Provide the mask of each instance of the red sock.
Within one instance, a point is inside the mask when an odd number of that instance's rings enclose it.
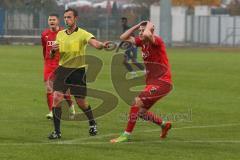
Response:
[[[69,106],[70,107],[73,103],[71,99],[71,97],[68,93],[68,95],[64,95],[64,97],[67,102]]]
[[[141,116],[141,118],[147,121],[153,122],[154,123],[160,126],[162,123],[162,119],[153,113],[151,112],[147,112],[145,115]]]
[[[49,111],[52,111],[53,98],[53,94],[51,93],[47,93],[47,100]]]
[[[131,133],[133,130],[135,126],[138,116],[139,107],[138,107],[134,105],[133,105],[130,110],[130,113],[129,114],[127,128],[126,127],[125,131]]]

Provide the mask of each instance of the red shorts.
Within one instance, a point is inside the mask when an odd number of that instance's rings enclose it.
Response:
[[[58,66],[54,66],[44,65],[44,81],[53,80],[54,78],[54,74],[55,70],[59,67]]]
[[[144,108],[149,109],[159,100],[168,94],[172,89],[172,84],[167,82],[162,81],[164,82],[159,83],[156,85],[145,85],[147,86],[143,89],[145,90],[141,92],[138,97],[140,98],[144,105]]]

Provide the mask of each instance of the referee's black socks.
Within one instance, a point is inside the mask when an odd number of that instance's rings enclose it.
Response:
[[[87,109],[83,109],[83,111],[87,117],[89,121],[89,126],[97,125],[96,124],[96,123],[94,119],[92,110],[90,104]]]
[[[61,133],[60,130],[60,124],[61,116],[62,112],[61,107],[53,107],[52,112],[53,110],[53,119],[55,131],[57,134]]]

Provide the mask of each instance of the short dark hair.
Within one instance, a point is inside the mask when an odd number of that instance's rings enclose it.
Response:
[[[72,8],[69,8],[65,10],[64,13],[71,11],[73,12],[75,18],[76,17],[78,16],[78,14],[77,10],[76,10]]]
[[[146,21],[144,22],[143,22],[139,25],[142,26],[146,26],[148,22]]]
[[[49,16],[54,16],[58,18],[59,20],[59,14],[55,13],[50,13]]]

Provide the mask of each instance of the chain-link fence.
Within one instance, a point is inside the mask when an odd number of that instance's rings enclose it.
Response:
[[[172,11],[176,11],[174,15],[172,12],[172,36],[173,44],[180,43],[183,45],[187,44],[194,45],[206,45],[229,46],[239,46],[240,42],[240,17],[236,16],[219,15],[207,16],[200,16],[188,15],[185,9],[177,9],[173,7]],[[155,23],[156,33],[160,35],[160,17],[157,13],[159,12],[159,7],[153,6],[151,9],[151,18],[143,17],[141,8],[121,9],[110,13],[104,8],[78,8],[79,16],[78,25],[92,33],[100,40],[119,40],[119,36],[122,32],[121,19],[122,15],[128,17],[129,21],[129,25],[135,24],[144,19],[151,19]],[[8,10],[0,9],[0,44],[24,43],[40,44],[40,35],[43,30],[48,27],[47,22],[48,14],[41,10],[38,12],[30,12],[26,10]],[[64,7],[59,7],[56,12],[60,15],[61,22],[61,26],[64,26],[63,17]]]
[[[44,29],[48,27],[47,23],[48,15],[50,13],[45,13],[41,10],[36,13],[31,13],[24,10],[8,10],[0,9],[0,43],[29,43],[40,44],[40,37],[41,33]],[[136,9],[118,10],[117,12],[113,12],[109,13],[106,9],[102,8],[90,8],[77,8],[79,15],[78,23],[79,27],[83,28],[94,34],[98,39],[105,40],[114,40],[119,39],[119,35],[122,33],[121,18],[123,16],[129,17],[129,25],[139,22],[142,18],[141,14],[138,15],[137,12],[140,10]],[[60,6],[57,11],[54,11],[60,15],[61,22],[60,26],[64,26],[63,18],[64,8]]]

